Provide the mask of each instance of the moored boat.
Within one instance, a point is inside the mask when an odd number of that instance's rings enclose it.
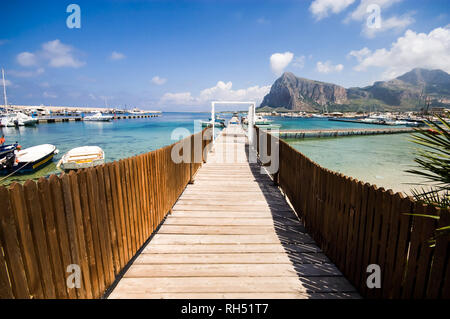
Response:
[[[18,149],[18,143],[14,143],[16,144],[12,144],[2,145],[0,147],[0,159],[3,159],[7,154],[12,153],[17,149]]]
[[[72,149],[64,155],[58,164],[59,167],[64,170],[74,170],[83,168],[92,167],[103,164],[105,160],[105,156],[104,152],[100,147],[96,146],[83,146]]]
[[[104,115],[100,112],[97,113],[93,115],[86,116],[84,117],[84,121],[110,121],[114,118],[112,117],[114,116]]]
[[[53,145],[49,144],[43,144],[21,150],[17,151],[17,150],[12,153],[8,153],[4,158],[0,160],[0,175],[17,174],[32,173],[40,169],[51,162],[52,159],[58,152],[57,148]]]
[[[213,121],[201,121],[202,127],[208,127],[213,125],[214,124],[215,127],[225,127],[225,123],[223,122],[221,122],[215,121],[213,124]]]

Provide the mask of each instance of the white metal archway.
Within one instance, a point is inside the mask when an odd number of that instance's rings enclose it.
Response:
[[[253,101],[212,101],[211,104],[211,119],[213,123],[213,144],[215,141],[215,105],[218,104],[241,104],[239,105],[246,104],[250,104],[248,115],[248,136],[249,142],[252,146],[253,142],[254,132],[253,128],[254,124],[255,114],[256,103]]]

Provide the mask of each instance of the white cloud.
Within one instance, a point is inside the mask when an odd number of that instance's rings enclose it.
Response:
[[[254,86],[243,89],[233,90],[231,81],[228,82],[218,81],[214,87],[203,89],[197,97],[194,97],[191,92],[169,93],[164,94],[160,101],[162,103],[177,105],[207,105],[210,101],[217,100],[247,101],[260,102],[265,95],[269,92],[271,86]]]
[[[356,51],[358,50],[352,50],[349,54],[348,56],[351,57],[353,57],[352,56],[356,58],[358,62],[361,62],[363,59],[364,58],[370,54],[372,52],[366,47],[363,48],[363,49]]]
[[[370,67],[377,67],[384,68],[383,78],[390,79],[409,71],[414,68],[420,67],[434,69],[441,69],[450,73],[450,24],[449,26],[434,29],[429,34],[423,33],[418,33],[408,30],[392,44],[390,49],[383,48],[372,52],[370,50],[354,69],[358,71],[363,71]]]
[[[45,88],[49,88],[50,86],[51,85],[47,82],[44,82],[40,83],[40,86]]]
[[[405,29],[410,25],[416,21],[409,15],[411,14],[406,14],[399,17],[393,16],[387,19],[381,19],[381,23],[379,28],[368,27],[366,22],[364,25],[363,31],[362,31],[365,36],[369,38],[373,38],[377,33],[385,32],[391,30],[395,32],[399,32]]]
[[[316,20],[319,20],[329,16],[329,13],[337,14],[346,9],[349,5],[353,4],[355,0],[314,0],[311,4],[309,8]]]
[[[186,105],[191,105],[194,100],[190,92],[183,92],[179,93],[165,93],[162,97],[160,101],[161,103],[165,104]]]
[[[317,62],[316,68],[318,72],[327,74],[328,73],[337,72],[341,72],[344,68],[345,67],[341,64],[334,65],[329,61],[324,62],[318,61],[320,62]]]
[[[292,64],[295,67],[300,69],[304,68],[305,62],[306,57],[303,55],[304,56],[299,56],[294,58]]]
[[[18,63],[22,66],[33,66],[37,64],[37,58],[35,54],[28,52],[23,52],[19,54],[18,54],[16,58]]]
[[[9,74],[16,77],[28,78],[37,76],[44,73],[45,71],[45,69],[43,68],[39,68],[34,71],[21,71],[11,70],[10,69]]]
[[[48,98],[57,98],[57,95],[53,93],[50,93],[46,91],[43,92],[43,97]]]
[[[57,39],[52,41],[47,42],[42,45],[43,50],[42,53],[43,58],[47,59],[51,67],[70,67],[77,68],[82,66],[86,63],[76,59],[73,55],[73,48],[70,46],[62,43]]]
[[[277,75],[281,75],[286,67],[290,64],[293,59],[294,55],[294,54],[290,52],[287,52],[283,53],[275,53],[271,55],[270,60],[271,68],[273,72]]]
[[[166,78],[162,78],[158,76],[154,76],[151,81],[153,81],[151,82],[157,85],[162,85],[166,83],[167,81],[167,79]]]
[[[126,56],[122,53],[114,51],[113,51],[110,56],[110,60],[114,60],[112,61],[124,59]]]

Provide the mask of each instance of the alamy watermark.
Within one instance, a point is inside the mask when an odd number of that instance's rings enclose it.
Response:
[[[68,13],[72,13],[67,17],[66,21],[66,24],[69,29],[73,29],[75,28],[80,29],[81,27],[81,9],[79,5],[77,4],[71,4],[67,6],[66,11]]]
[[[69,274],[66,280],[66,283],[67,287],[71,289],[76,288],[81,288],[81,269],[79,265],[77,264],[71,264],[67,266],[66,271]]]
[[[381,27],[382,20],[381,15],[381,7],[377,4],[371,4],[367,6],[366,11],[369,15],[367,18],[366,23],[367,27],[373,29],[380,29]]]
[[[369,289],[377,288],[381,288],[381,267],[377,264],[371,264],[367,266],[366,272],[371,274],[367,277],[366,281],[366,284]]]

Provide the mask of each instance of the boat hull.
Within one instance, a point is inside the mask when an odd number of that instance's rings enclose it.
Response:
[[[53,145],[53,149],[38,157],[32,160],[27,161],[23,161],[19,160],[13,167],[9,168],[4,167],[0,169],[0,175],[8,175],[12,173],[17,174],[30,174],[35,172],[41,169],[47,165],[52,162],[54,156],[58,151]],[[28,151],[26,149],[22,151]]]

